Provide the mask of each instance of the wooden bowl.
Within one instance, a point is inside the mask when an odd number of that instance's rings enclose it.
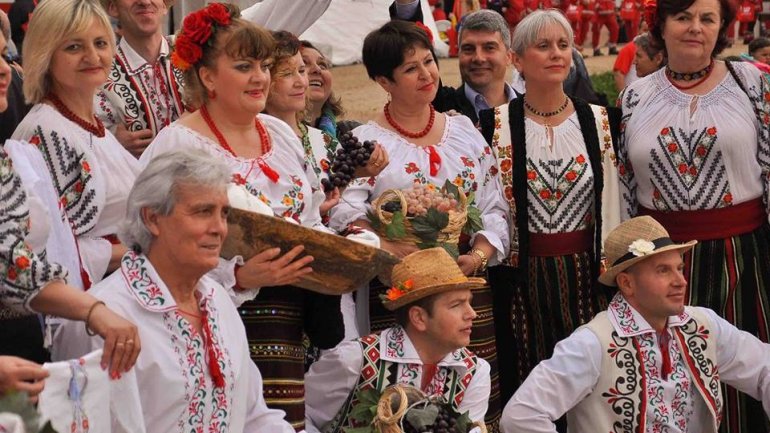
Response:
[[[268,248],[279,247],[283,254],[298,245],[304,245],[305,249],[304,254],[313,256],[314,260],[310,265],[314,271],[302,278],[296,286],[324,294],[337,295],[352,292],[379,275],[390,275],[393,266],[399,262],[398,258],[386,251],[356,242],[337,235],[329,234],[291,223],[279,218],[231,208],[228,218],[228,235],[224,243],[221,254],[226,260],[240,254],[245,261]]]

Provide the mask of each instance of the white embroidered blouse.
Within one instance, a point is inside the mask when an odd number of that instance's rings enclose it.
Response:
[[[574,113],[561,124],[551,128],[553,135],[553,145],[551,145],[546,128],[530,119],[525,117],[527,188],[528,199],[529,230],[534,233],[565,233],[589,228],[594,223],[594,176],[576,113]]]
[[[475,204],[481,212],[484,229],[473,235],[483,235],[498,252],[489,259],[490,266],[499,263],[505,256],[509,247],[508,207],[503,197],[498,177],[491,177],[496,162],[490,148],[468,118],[464,116],[446,116],[446,124],[441,141],[433,147],[440,157],[441,162],[435,176],[431,175],[428,149],[417,146],[395,133],[372,122],[357,127],[352,133],[361,141],[375,140],[382,145],[389,155],[390,163],[376,178],[358,179],[344,190],[339,204],[332,209],[330,227],[339,230],[359,219],[366,219],[366,213],[371,210],[371,202],[388,189],[409,189],[416,184],[431,185],[441,188],[447,179],[467,193],[475,192]]]
[[[211,340],[205,339],[179,312],[174,299],[146,256],[129,252],[123,257],[120,269],[89,291],[92,295],[103,301],[116,312],[139,326],[142,350],[133,369],[124,377],[121,395],[113,396],[117,404],[112,410],[122,410],[122,404],[140,404],[146,432],[177,432],[204,431],[221,433],[240,432],[293,433],[294,429],[283,419],[284,412],[267,408],[262,392],[262,377],[250,358],[245,329],[235,307],[219,284],[205,276],[198,281],[196,292],[201,310],[209,317],[205,325],[211,334]],[[83,338],[91,343],[87,351],[99,349],[103,344],[101,337],[87,337],[81,322],[67,322],[61,331],[64,343],[71,347],[82,347]],[[215,387],[210,371],[210,353],[214,353],[224,378],[224,387]],[[121,432],[113,426],[113,433]],[[80,354],[70,353],[74,358]],[[211,341],[211,348],[205,343]]]
[[[705,95],[695,96],[686,94],[675,88],[665,76],[665,71],[660,70],[629,85],[620,96],[623,113],[622,133],[618,155],[623,201],[623,219],[637,215],[637,206],[664,211],[697,210],[715,209],[743,203],[760,197],[764,198],[766,209],[770,209],[770,93],[770,84],[757,68],[748,63],[736,62],[732,64],[748,93],[743,91],[730,73],[712,90]]]
[[[329,351],[313,364],[305,379],[306,425],[307,433],[318,433],[335,417],[358,382],[364,363],[364,357],[358,340],[343,341],[335,348]],[[423,364],[413,344],[404,330],[399,326],[384,330],[381,335],[379,352],[382,360],[398,364],[397,382],[419,388],[422,382]],[[489,364],[481,358],[477,358],[477,370],[468,384],[462,401],[458,408],[461,414],[468,410],[471,420],[483,420],[487,410],[489,395],[491,388]],[[436,366],[459,371],[461,375],[468,371],[468,367],[460,358],[457,351],[446,355]],[[431,387],[440,391],[444,384]],[[437,375],[433,378],[441,383],[440,379]]]
[[[88,273],[92,284],[100,281],[105,274],[111,257],[112,245],[105,237],[116,234],[120,223],[125,218],[127,197],[140,170],[137,160],[125,150],[108,130],[102,139],[90,133],[66,118],[50,105],[40,103],[35,105],[19,125],[13,135],[14,139],[27,141],[38,146],[46,163],[61,206],[68,217],[77,240],[83,267]]]
[[[525,431],[535,433],[553,433],[557,431],[553,423],[589,394],[596,391],[595,387],[602,369],[602,362],[607,362],[598,338],[589,328],[583,327],[557,344],[552,357],[538,364],[505,407],[500,424],[504,433]],[[644,364],[647,398],[646,431],[680,433],[705,431],[710,419],[709,409],[693,383],[671,328],[682,326],[690,320],[686,312],[681,315],[669,317],[665,332],[669,337],[669,353],[672,371],[667,381],[662,378],[663,359],[657,334],[650,324],[618,293],[607,308],[611,323],[619,336],[635,338]],[[770,415],[770,370],[767,363],[770,358],[770,346],[727,322],[710,309],[689,306],[705,314],[711,322],[711,342],[717,345],[717,366],[720,380],[762,401],[765,411]]]

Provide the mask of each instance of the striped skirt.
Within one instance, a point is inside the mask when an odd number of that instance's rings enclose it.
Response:
[[[286,414],[285,418],[298,432],[304,429],[305,414],[304,383],[306,347],[303,343],[303,337],[306,332],[312,343],[323,349],[334,347],[342,339],[344,332],[340,310],[339,297],[326,296],[291,286],[263,287],[255,299],[241,305],[238,310],[245,327],[252,361],[257,365],[263,378],[263,395],[268,408],[283,410]]]
[[[606,309],[609,301],[609,294],[596,285],[596,276],[592,275],[592,255],[586,252],[570,255],[550,257],[528,257],[529,287],[523,287],[519,284],[515,284],[511,306],[511,322],[513,330],[514,360],[511,381],[517,389],[532,370],[540,361],[550,358],[556,343],[567,337],[577,328],[593,319],[595,315]]]
[[[474,353],[488,362],[491,369],[491,389],[488,408],[485,420],[489,433],[495,433],[499,431],[499,422],[502,410],[498,376],[499,371],[495,341],[495,331],[492,310],[492,292],[489,285],[473,290],[472,306],[478,315],[474,320],[471,335],[471,341],[468,347]],[[377,279],[370,284],[369,299],[370,327],[372,333],[381,331],[395,325],[394,313],[385,309],[378,295],[383,294],[389,289],[383,285]]]
[[[688,304],[711,308],[722,317],[739,328],[756,336],[764,342],[769,342],[770,328],[770,226],[766,223],[753,232],[724,239],[712,240],[699,242],[692,251],[685,255],[685,274],[688,280]],[[760,402],[723,384],[724,405],[725,409],[720,429],[721,433],[764,433],[770,431],[770,424]]]

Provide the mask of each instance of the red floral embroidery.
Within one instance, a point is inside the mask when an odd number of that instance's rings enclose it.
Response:
[[[512,166],[512,161],[508,159],[504,159],[501,163],[500,165],[500,169],[504,172],[508,172],[511,170]]]
[[[666,127],[661,130],[660,135],[668,135],[670,131],[671,130],[667,127]]]
[[[542,199],[546,200],[550,198],[551,197],[551,193],[549,190],[545,189],[542,189],[539,194]]]
[[[512,186],[506,186],[504,191],[506,199],[508,200],[512,200],[513,198]]]
[[[91,172],[91,168],[89,163],[87,161],[83,161],[81,164],[81,165],[83,169],[86,173],[90,173]]]
[[[716,127],[711,127],[707,129],[707,132],[708,134],[713,136],[716,135],[717,131]]]
[[[696,149],[696,153],[700,156],[705,156],[707,152],[706,148],[703,146],[698,146]]]
[[[530,180],[535,180],[537,177],[537,173],[533,170],[529,170],[527,173],[527,179]]]
[[[570,182],[574,182],[577,177],[577,173],[576,172],[571,170],[572,171],[567,172],[565,176],[566,179]],[[559,196],[559,194],[557,194],[557,199]]]
[[[678,149],[678,145],[675,143],[669,143],[667,149],[668,147],[668,151],[672,153],[676,152]]]
[[[12,281],[16,280],[17,276],[17,272],[16,272],[15,268],[12,267],[8,269],[8,274],[7,272],[8,279]]]
[[[462,157],[461,158],[462,163],[463,161],[464,166],[469,167],[475,167],[475,165],[473,161],[469,158],[464,156]]]
[[[38,135],[34,135],[29,141],[30,144],[36,145],[36,146],[40,144],[40,139]]]
[[[683,163],[681,163],[680,165],[679,163],[678,169],[681,174],[683,174],[687,172],[687,164]]]
[[[577,156],[575,160],[578,164],[584,164],[586,160],[585,159],[584,155],[581,154]]]
[[[408,174],[412,174],[416,173],[420,171],[418,166],[413,162],[411,162],[407,164],[405,168],[405,172]]]
[[[726,203],[731,204],[733,199],[731,193],[727,193],[723,198],[723,201]]]

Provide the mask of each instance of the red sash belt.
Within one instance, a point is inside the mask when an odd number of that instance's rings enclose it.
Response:
[[[550,234],[529,232],[529,252],[530,256],[550,257],[567,255],[585,252],[593,249],[594,235],[593,231],[588,229],[571,232]]]
[[[652,216],[665,227],[673,241],[680,242],[692,240],[707,240],[722,239],[749,233],[759,228],[768,219],[761,197],[740,204],[723,208],[703,210],[665,212],[639,207],[639,214]]]

